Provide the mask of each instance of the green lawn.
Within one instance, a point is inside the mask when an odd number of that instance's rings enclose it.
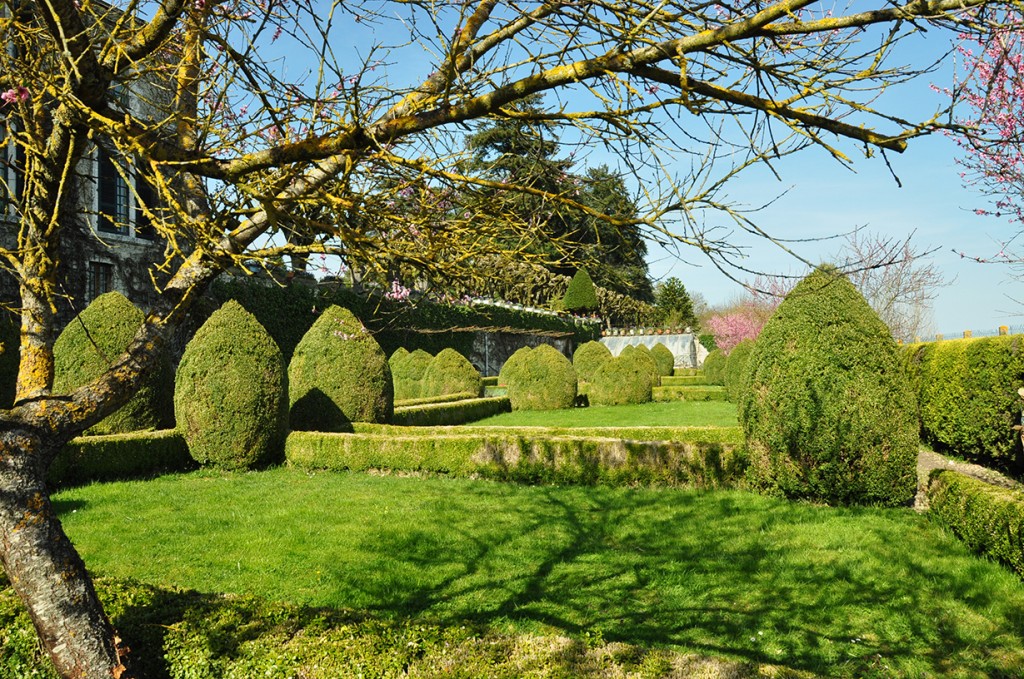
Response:
[[[831,509],[770,499],[739,491],[707,493],[660,490],[521,486],[458,479],[381,477],[355,474],[305,474],[289,468],[235,475],[203,473],[163,477],[151,481],[102,484],[63,491],[55,496],[64,525],[90,567],[99,573],[216,593],[241,593],[316,606],[348,608],[385,620],[417,619],[450,626],[471,625],[529,633],[618,642],[765,663],[828,676],[1020,676],[1024,671],[1024,585],[1007,570],[971,555],[950,534],[911,510]]]
[[[534,426],[588,428],[592,427],[695,426],[737,427],[737,416],[735,404],[722,401],[710,401],[692,402],[675,401],[621,406],[596,406],[566,410],[542,411],[520,411],[502,414],[472,423],[466,426]]]

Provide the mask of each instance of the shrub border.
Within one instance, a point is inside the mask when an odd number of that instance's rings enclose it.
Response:
[[[63,487],[91,482],[152,476],[162,473],[187,471],[197,467],[190,455],[185,440],[177,430],[156,430],[104,435],[78,437],[69,442],[56,458],[48,473],[48,482],[56,486]]]
[[[410,427],[424,427],[450,425],[458,425],[511,411],[509,399],[505,396],[482,398],[465,398],[455,401],[396,407],[392,419],[394,425]]]

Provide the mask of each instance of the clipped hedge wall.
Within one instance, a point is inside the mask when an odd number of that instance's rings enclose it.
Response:
[[[1024,578],[1024,491],[995,486],[951,470],[936,469],[931,472],[928,493],[930,512],[946,525],[971,549],[1007,564]]]
[[[60,487],[85,484],[91,482],[146,477],[164,473],[187,471],[196,466],[182,435],[177,430],[161,430],[96,436],[83,436],[72,439],[56,458],[48,472],[48,483]]]
[[[399,401],[395,401],[395,408],[425,405],[432,404],[447,403],[478,398],[478,394],[473,394],[469,392],[461,392],[463,393],[449,394],[440,396],[409,399]]]
[[[512,410],[548,410],[573,408],[577,393],[577,375],[571,363],[561,352],[549,345],[543,344],[523,354],[514,363],[510,360],[502,370]]]
[[[1021,410],[1024,403],[1016,391],[1024,384],[1024,334],[909,345],[902,350],[911,380],[918,397],[921,437],[938,451],[951,453],[1019,476],[1024,470],[1020,433],[1012,428],[1021,422]]]
[[[504,396],[485,398],[474,397],[452,401],[400,407],[396,407],[391,421],[396,425],[412,427],[423,427],[459,425],[511,411],[509,399]]]
[[[289,464],[308,470],[358,471],[380,469],[442,473],[458,476],[475,476],[513,482],[596,485],[649,485],[695,488],[729,488],[741,485],[746,462],[740,446],[713,442],[689,441],[643,441],[573,436],[534,436],[517,433],[490,433],[485,428],[479,433],[462,430],[440,429],[408,435],[398,434],[393,426],[384,434],[332,434],[293,432],[285,445]]]
[[[469,392],[478,395],[482,394],[482,379],[478,370],[461,354],[452,349],[444,349],[433,358],[424,373],[421,382],[421,397],[428,397]]]
[[[713,386],[662,386],[652,388],[652,400],[660,402],[667,401],[728,401],[728,395],[723,387]]]

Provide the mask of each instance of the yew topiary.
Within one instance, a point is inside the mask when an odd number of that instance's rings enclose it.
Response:
[[[433,358],[429,353],[421,349],[409,352],[403,348],[399,348],[388,361],[391,372],[394,386],[394,397],[395,401],[415,399],[420,397],[422,376]]]
[[[568,311],[586,311],[598,308],[597,293],[592,279],[585,269],[579,269],[570,281],[562,301],[563,308]]]
[[[175,415],[192,457],[201,464],[229,470],[242,470],[282,459],[287,422],[287,386],[284,359],[277,345],[256,318],[235,301],[229,300],[203,324],[186,347],[177,371],[174,398]]]
[[[422,380],[422,397],[440,396],[467,392],[478,396],[482,391],[482,379],[478,370],[464,357],[456,351],[448,347],[435,356],[424,373]]]
[[[144,314],[119,292],[110,292],[99,296],[69,323],[54,343],[54,394],[64,394],[99,377],[127,348],[144,321]],[[168,362],[163,358],[155,370],[148,373],[133,397],[117,411],[89,429],[86,433],[98,435],[167,428],[173,426],[173,376]]]
[[[525,362],[528,355],[532,352],[532,347],[524,346],[516,350],[505,362],[499,372],[498,381],[499,386],[507,387],[510,374],[518,370]]]
[[[288,369],[291,429],[296,430],[333,432],[350,431],[352,422],[385,422],[391,418],[394,405],[394,386],[387,358],[377,341],[354,315],[346,309],[333,305],[323,312],[297,345]]]
[[[918,435],[914,397],[889,330],[850,282],[833,269],[822,267],[806,278],[788,295],[761,332],[748,361],[749,376],[739,402],[739,413],[749,449],[751,480],[756,487],[791,498],[838,504],[904,505],[915,496]]]
[[[748,363],[755,344],[754,340],[746,339],[737,344],[728,354],[723,374],[723,383],[726,389],[728,399],[737,404],[745,388],[745,381],[748,374]]]
[[[670,376],[673,374],[675,363],[675,358],[673,353],[664,344],[659,342],[650,351],[651,355],[655,362],[660,377]]]
[[[635,351],[623,353],[602,365],[597,371],[589,387],[588,396],[591,405],[619,405],[651,402],[652,398],[652,377],[649,363],[645,361],[642,353]]]
[[[613,356],[607,346],[598,341],[590,341],[580,345],[573,354],[573,366],[581,383],[587,383],[592,382],[597,370],[606,362],[611,360]]]
[[[651,379],[652,386],[660,386],[661,380],[661,376],[656,362],[651,353],[650,349],[644,344],[626,346],[621,353],[629,355],[636,354],[638,358],[648,369]]]
[[[517,360],[506,373],[506,381],[508,388],[508,396],[513,410],[543,410],[564,409],[573,407],[577,393],[577,375],[570,361],[560,352],[550,345],[543,344],[522,355],[522,360]]]
[[[728,357],[721,349],[715,349],[706,356],[702,365],[702,368],[705,380],[709,385],[724,385],[725,373],[728,361]]]

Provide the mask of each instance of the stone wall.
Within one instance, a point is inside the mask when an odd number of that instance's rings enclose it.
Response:
[[[575,348],[573,337],[559,337],[525,333],[493,332],[474,332],[473,353],[467,357],[483,376],[497,375],[505,361],[518,349],[524,346],[536,347],[542,344],[549,344],[571,359]]]
[[[664,345],[675,355],[675,368],[696,368],[701,366],[709,352],[701,344],[694,334],[687,334],[655,335],[626,335],[608,336],[601,338],[601,342],[607,346],[615,357],[627,346],[634,345],[645,345],[649,348],[653,348],[658,342]]]

